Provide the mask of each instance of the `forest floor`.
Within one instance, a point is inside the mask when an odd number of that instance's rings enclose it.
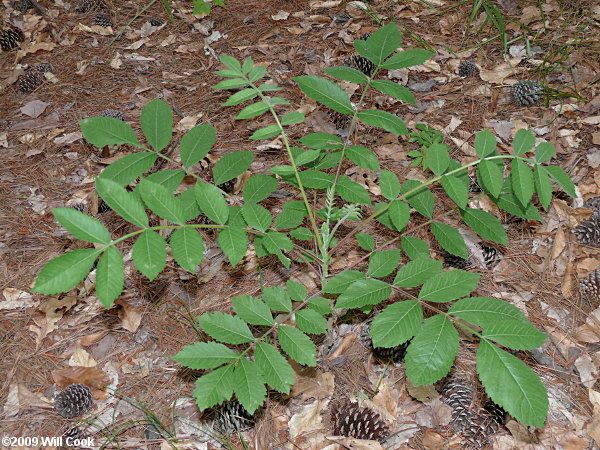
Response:
[[[44,263],[68,250],[86,246],[63,230],[51,214],[51,208],[80,205],[103,221],[117,235],[125,225],[111,210],[103,212],[94,195],[94,176],[131,148],[96,149],[84,140],[77,121],[115,108],[138,131],[142,106],[159,96],[175,110],[175,142],[194,125],[211,122],[218,132],[213,154],[218,157],[235,150],[250,150],[256,155],[250,172],[263,173],[287,160],[280,140],[249,141],[252,131],[269,124],[265,119],[234,121],[239,109],[222,107],[228,93],[209,88],[221,80],[214,72],[223,68],[216,56],[249,57],[267,67],[269,79],[283,88],[283,96],[309,117],[305,123],[290,127],[292,140],[314,131],[337,132],[325,109],[303,95],[291,77],[324,74],[320,69],[340,64],[353,53],[352,40],[394,19],[403,33],[403,48],[428,48],[436,54],[423,65],[380,75],[410,88],[418,104],[390,103],[387,96],[372,95],[367,99],[378,108],[398,113],[412,132],[419,123],[440,130],[454,157],[463,163],[474,160],[474,133],[489,127],[507,150],[517,129],[529,128],[539,140],[555,143],[556,159],[579,187],[576,201],[558,193],[542,222],[505,221],[510,244],[496,247],[503,258],[493,269],[475,264],[468,269],[483,273],[477,295],[499,297],[517,305],[548,338],[541,350],[519,354],[542,378],[550,394],[550,412],[544,429],[527,428],[512,420],[489,437],[488,447],[507,449],[597,449],[600,442],[600,296],[579,293],[579,282],[600,267],[600,249],[579,244],[572,230],[592,213],[582,203],[600,195],[600,8],[595,1],[553,0],[489,0],[504,16],[508,41],[505,54],[502,41],[482,10],[468,23],[476,1],[374,1],[368,5],[375,15],[364,14],[357,2],[285,0],[227,1],[227,8],[215,7],[209,17],[193,16],[190,1],[171,1],[176,19],[170,23],[160,1],[155,2],[112,44],[113,37],[147,4],[144,0],[108,1],[113,28],[92,26],[97,12],[78,13],[74,1],[37,0],[44,10],[15,11],[11,1],[3,0],[2,19],[24,31],[25,37],[18,50],[0,52],[0,407],[0,431],[3,436],[38,438],[63,435],[79,423],[96,447],[121,448],[293,448],[466,448],[450,424],[449,408],[407,384],[402,363],[389,365],[374,357],[361,338],[363,317],[354,316],[334,325],[334,335],[315,343],[336,347],[321,353],[316,369],[297,368],[296,383],[290,396],[271,396],[253,424],[218,440],[208,415],[201,415],[191,396],[198,373],[183,367],[171,359],[182,347],[199,339],[186,320],[212,310],[230,311],[230,297],[260,293],[260,284],[277,285],[292,277],[316,291],[318,281],[299,263],[287,270],[270,258],[260,262],[263,272],[259,280],[256,257],[249,251],[241,267],[232,270],[216,246],[207,245],[207,254],[198,276],[186,276],[172,264],[151,283],[128,264],[125,291],[110,311],[100,305],[88,280],[66,295],[46,296],[31,292],[35,277]],[[330,401],[341,397],[364,398],[388,420],[391,436],[380,444],[333,438]],[[383,166],[403,179],[417,174],[407,153],[418,147],[406,137],[364,127],[358,139],[377,154]],[[96,404],[86,423],[61,418],[51,407],[55,392],[72,382],[107,383],[112,393],[96,392]],[[516,106],[510,96],[512,83],[535,79],[554,89],[554,94],[530,107]],[[18,76],[42,63],[52,64],[42,83],[31,93],[20,92],[14,83]],[[377,174],[351,170],[345,173],[377,194]],[[356,245],[334,263],[333,270],[366,254]],[[457,75],[460,61],[472,60],[481,69],[471,78]],[[444,254],[422,227],[416,236],[431,242],[432,257],[443,260]],[[373,225],[369,231],[383,241],[392,235],[383,226]],[[474,374],[467,342],[467,352],[457,369]],[[452,207],[440,189],[434,193],[444,207]],[[22,448],[56,448],[49,445],[22,442]],[[271,198],[266,205],[275,213],[281,203]],[[443,220],[459,228],[464,227],[452,215]],[[159,422],[176,435],[169,439]],[[149,19],[158,19],[162,25],[152,26]]]

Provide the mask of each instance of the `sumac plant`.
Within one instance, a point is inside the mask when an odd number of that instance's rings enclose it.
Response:
[[[254,157],[252,151],[235,151],[222,157],[213,168],[213,185],[202,180],[192,169],[208,154],[216,140],[215,128],[207,122],[184,133],[179,146],[181,169],[152,171],[157,159],[177,162],[163,152],[172,139],[172,113],[166,103],[157,99],[144,106],[140,123],[147,145],[142,144],[131,126],[113,118],[95,117],[79,121],[84,138],[94,146],[127,144],[140,150],[111,163],[96,179],[96,192],[119,215],[137,229],[114,239],[98,220],[72,208],[53,209],[57,221],[79,239],[93,243],[95,247],[70,251],[46,264],[37,277],[34,290],[48,295],[69,291],[87,276],[98,258],[95,278],[97,299],[108,309],[124,288],[123,244],[135,238],[132,249],[133,265],[151,280],[165,268],[168,250],[176,263],[193,274],[202,260],[205,246],[198,228],[213,228],[218,234],[218,244],[233,266],[239,263],[252,239],[257,256],[276,255],[283,265],[310,264],[321,274],[321,291],[309,293],[303,285],[290,280],[283,286],[262,286],[261,298],[247,295],[231,298],[233,313],[208,312],[197,318],[198,325],[213,340],[184,346],[173,359],[188,367],[207,371],[196,382],[195,396],[201,410],[228,400],[234,395],[251,414],[264,403],[268,387],[287,394],[295,379],[288,357],[305,366],[317,365],[316,348],[309,335],[329,332],[328,316],[336,309],[370,310],[385,301],[386,307],[374,318],[370,331],[375,347],[393,347],[412,339],[406,355],[406,374],[414,385],[432,384],[449,373],[460,345],[457,325],[478,339],[477,374],[490,397],[523,424],[543,427],[548,407],[547,391],[540,379],[525,363],[506,350],[530,350],[542,345],[545,338],[516,306],[496,298],[468,297],[477,287],[481,275],[462,270],[443,270],[441,262],[431,258],[428,244],[404,231],[413,217],[422,215],[441,248],[465,259],[469,253],[460,231],[442,221],[445,214],[453,213],[485,240],[507,245],[506,231],[494,214],[468,207],[470,180],[466,170],[475,165],[477,180],[485,195],[502,210],[528,220],[542,220],[535,203],[548,210],[553,195],[553,180],[571,196],[575,196],[573,183],[560,167],[548,164],[556,151],[551,143],[538,143],[531,131],[519,130],[515,135],[511,153],[499,154],[495,136],[487,129],[476,134],[474,145],[478,160],[463,165],[449,157],[449,148],[437,139],[422,148],[422,165],[430,178],[425,182],[412,179],[400,180],[392,171],[380,170],[379,160],[370,149],[325,133],[311,133],[292,143],[285,127],[303,122],[306,116],[297,111],[277,113],[291,102],[274,94],[282,89],[271,83],[260,83],[267,69],[248,58],[241,62],[230,56],[220,58],[226,68],[216,73],[226,79],[212,88],[233,91],[223,106],[236,107],[245,104],[235,119],[251,119],[270,112],[275,123],[255,131],[249,139],[260,140],[281,136],[289,163],[252,176],[243,189],[243,206],[231,206],[219,186],[247,171]],[[408,129],[396,114],[363,107],[366,92],[375,90],[410,104],[415,99],[407,89],[391,81],[375,79],[382,69],[399,69],[421,64],[433,55],[418,48],[397,52],[402,37],[392,23],[377,30],[366,40],[354,41],[356,51],[377,66],[371,78],[348,66],[323,69],[332,78],[354,82],[363,88],[355,105],[338,83],[316,75],[293,78],[303,93],[321,104],[356,121],[402,136]],[[368,267],[363,272],[350,265],[346,270],[330,275],[332,257],[341,253],[342,245],[353,242],[369,252]],[[379,174],[381,197],[375,200],[363,186],[340,174],[342,164],[353,164]],[[284,204],[274,221],[271,212],[260,203],[282,184],[290,184],[298,196]],[[365,230],[373,219],[400,235],[395,248],[377,243]],[[437,182],[457,208],[435,214],[435,199],[430,189]],[[148,210],[165,221],[166,225],[149,226]],[[196,178],[195,185],[186,189],[181,183],[186,173]],[[172,230],[168,242],[157,230]],[[340,236],[340,223],[352,229]],[[201,214],[213,222],[195,221]]]

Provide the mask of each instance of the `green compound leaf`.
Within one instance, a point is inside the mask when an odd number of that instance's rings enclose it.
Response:
[[[518,320],[506,320],[506,321],[494,323],[486,327],[483,331],[483,337],[493,340],[506,347],[517,350],[531,350],[542,346],[547,336],[535,328],[531,323]]]
[[[228,314],[224,314],[220,312],[206,313],[198,317],[198,322],[204,331],[213,338],[224,343],[233,344],[241,344],[254,341],[254,338],[246,323],[239,317]]]
[[[400,250],[394,249],[392,250],[384,250],[373,253],[369,259],[369,263],[367,275],[371,277],[381,278],[386,276],[393,272],[399,264],[400,256]]]
[[[338,178],[338,182],[336,186],[336,191],[344,201],[353,203],[370,205],[371,201],[367,190],[359,184],[353,181],[349,177],[342,175]]]
[[[388,298],[391,294],[391,287],[386,283],[379,280],[369,279],[359,279],[348,286],[336,301],[335,308],[358,308],[369,305],[374,305]]]
[[[373,152],[365,147],[358,145],[348,146],[345,153],[346,157],[360,167],[368,170],[379,171],[380,167],[378,158]]]
[[[305,166],[314,161],[322,155],[322,151],[318,150],[309,150],[301,153],[295,157],[295,162],[297,166]]]
[[[195,127],[185,133],[181,140],[180,149],[181,161],[185,168],[190,167],[197,163],[209,153],[216,140],[216,129],[210,124],[203,124]]]
[[[355,114],[348,95],[338,84],[320,77],[306,75],[304,76],[294,77],[293,80],[297,82],[300,88],[304,94],[322,104],[342,114]]]
[[[312,334],[323,334],[327,332],[328,328],[328,322],[323,316],[312,309],[303,309],[305,310],[298,311],[295,316],[296,320],[296,324],[298,328],[307,333]]]
[[[323,315],[327,314],[331,314],[333,311],[329,300],[323,297],[314,297],[309,300],[308,304],[309,308],[314,310],[320,314]]]
[[[171,140],[173,127],[173,115],[171,109],[167,103],[160,99],[156,98],[150,102],[143,108],[140,119],[143,132],[148,142],[155,150],[159,152],[167,146]]]
[[[279,344],[284,351],[299,364],[310,366],[316,366],[316,348],[314,344],[307,335],[296,328],[289,326],[278,326],[279,340]]]
[[[511,163],[511,177],[513,190],[515,195],[523,207],[526,207],[534,194],[534,184],[532,170],[522,161],[514,158]]]
[[[424,158],[423,160],[423,164],[430,168],[435,175],[442,175],[446,170],[450,162],[449,153],[449,148],[446,144],[440,143],[433,143],[432,145],[423,149]]]
[[[424,301],[443,302],[447,302],[467,295],[475,289],[479,281],[480,274],[468,272],[463,270],[451,270],[434,275],[425,282],[419,294],[419,299]]]
[[[433,384],[449,373],[458,350],[458,333],[452,323],[446,316],[436,315],[426,320],[408,347],[405,362],[407,375],[411,382],[416,386]],[[423,370],[426,366],[427,370]]]
[[[368,77],[357,69],[352,68],[344,66],[338,66],[325,68],[322,70],[327,74],[335,78],[346,81],[359,84],[366,84],[368,81]]]
[[[268,306],[264,302],[257,298],[247,295],[246,295],[231,298],[233,309],[236,314],[249,323],[255,325],[273,326],[274,322],[272,315]]]
[[[403,250],[412,261],[421,257],[430,257],[429,245],[424,241],[418,238],[410,236],[403,236],[401,240],[401,245]]]
[[[137,137],[133,129],[126,123],[118,119],[103,117],[94,117],[85,119],[79,121],[80,128],[85,139],[91,144],[99,148],[109,145],[119,145],[127,143],[136,146],[141,146]]]
[[[496,146],[497,142],[496,137],[490,130],[486,129],[477,133],[475,139],[475,150],[477,154],[480,158],[484,158],[490,156],[494,154],[496,150]]]
[[[394,280],[393,285],[401,287],[415,287],[420,285],[429,279],[434,275],[441,272],[443,265],[441,261],[434,260],[426,256],[423,256],[408,263],[399,269]]]
[[[194,268],[202,262],[204,251],[204,242],[198,231],[192,228],[186,227],[175,231],[170,238],[170,243],[171,251],[176,262],[183,268],[192,273],[196,272]]]
[[[243,195],[245,203],[255,203],[263,200],[270,196],[278,187],[278,182],[274,177],[263,174],[257,174],[249,178],[243,189]]]
[[[49,295],[66,292],[73,288],[88,275],[96,259],[103,249],[81,249],[70,251],[48,262],[40,271],[36,279],[33,291]]]
[[[360,246],[365,250],[370,252],[374,250],[376,243],[375,244],[375,239],[370,235],[366,233],[359,233],[355,235],[355,237]]]
[[[386,60],[381,66],[384,69],[399,69],[419,65],[423,63],[432,57],[434,53],[423,49],[412,49],[409,50],[398,52]]]
[[[503,179],[504,166],[495,161],[484,160],[477,166],[477,176],[478,182],[481,186],[489,191],[492,196],[497,197],[501,192],[504,180]]]
[[[229,181],[245,172],[249,167],[253,159],[253,153],[249,151],[235,151],[225,155],[217,161],[213,169],[214,184],[218,185]]]
[[[242,259],[248,248],[248,238],[243,228],[236,226],[231,226],[228,228],[223,229],[219,232],[218,241],[219,245],[223,251],[223,252],[228,258],[231,265],[235,267]]]
[[[343,147],[343,143],[341,139],[337,136],[326,133],[312,133],[307,135],[300,138],[300,142],[307,147],[320,150],[337,149]]]
[[[564,191],[566,193],[573,198],[577,197],[574,184],[568,175],[561,167],[557,166],[546,166],[541,168],[548,172]]]
[[[132,250],[134,264],[138,270],[150,280],[153,280],[164,268],[166,264],[166,242],[164,238],[154,231],[150,230],[146,230],[140,235],[134,244]]]
[[[454,255],[458,256],[464,259],[468,258],[469,254],[463,237],[457,229],[449,225],[438,222],[431,222],[431,229],[434,236],[443,249]]]
[[[218,224],[225,224],[227,221],[229,213],[228,205],[221,192],[217,187],[211,184],[198,182],[195,187],[196,200],[202,212],[212,220]]]
[[[269,210],[260,205],[251,203],[248,203],[242,206],[242,213],[245,220],[248,225],[253,228],[260,231],[266,231],[270,226],[272,222],[271,214]]]
[[[336,275],[328,280],[322,292],[334,294],[340,294],[344,292],[350,284],[356,281],[361,279],[365,279],[364,273],[354,270],[347,270]]]
[[[198,406],[201,411],[219,404],[225,400],[229,400],[233,394],[233,390],[234,380],[233,381],[234,368],[234,364],[228,364],[200,377],[196,382],[196,387],[194,394]]]
[[[262,295],[263,299],[268,306],[270,308],[274,311],[285,312],[292,312],[292,303],[288,293],[283,287],[279,286],[274,286],[272,287],[262,287]]]
[[[522,361],[485,340],[481,340],[477,355],[477,368],[480,379],[487,393],[494,402],[506,410],[516,419],[523,424],[543,428],[548,411],[548,394],[544,385],[536,374]]]
[[[156,154],[147,152],[137,152],[123,157],[111,164],[105,169],[101,173],[98,178],[109,179],[115,182],[121,186],[125,186],[152,168],[156,160],[157,156]]]
[[[270,253],[275,254],[280,250],[287,251],[291,251],[293,248],[293,244],[291,240],[285,235],[281,233],[275,231],[269,230],[261,239],[262,243],[264,246]]]
[[[465,208],[468,202],[469,186],[464,183],[460,178],[450,175],[441,178],[441,184],[443,188],[446,193],[459,208]]]
[[[333,183],[335,179],[335,176],[320,171],[310,170],[306,170],[299,173],[300,179],[304,187],[315,189],[321,189],[323,190],[329,188]]]
[[[524,129],[519,129],[516,133],[513,140],[513,146],[515,155],[521,155],[531,150],[535,144],[536,139],[534,135],[530,130]]]
[[[292,111],[292,112],[284,114],[282,118],[281,119],[281,123],[283,126],[292,125],[298,124],[304,122],[305,118],[304,114],[298,111]]]
[[[534,167],[534,171],[533,174],[535,187],[538,194],[539,200],[545,210],[549,210],[548,209],[552,200],[552,191],[553,193],[552,184],[550,178],[547,172],[540,166],[537,163]]]
[[[492,214],[482,210],[467,208],[461,211],[461,215],[466,224],[481,237],[504,245],[508,244],[508,240],[505,229],[497,218]]]
[[[185,366],[195,370],[204,369],[213,369],[229,362],[237,358],[238,353],[232,350],[223,344],[214,342],[197,342],[191,345],[185,345],[173,358],[173,360]]]
[[[400,46],[401,40],[401,36],[397,26],[395,23],[390,23],[378,29],[366,40],[366,49],[370,60],[377,65],[381,65],[385,59],[390,55]]]
[[[98,299],[107,309],[111,307],[113,303],[119,296],[123,290],[124,284],[124,265],[123,258],[119,250],[114,246],[109,246],[99,260],[96,273],[96,292]]]
[[[237,398],[245,409],[252,415],[264,402],[266,395],[266,390],[263,378],[256,363],[252,362],[245,358],[241,358],[238,363],[233,375],[234,387],[234,391]]]
[[[414,193],[407,196],[406,199],[411,206],[424,216],[430,219],[433,217],[434,204],[435,200],[433,195],[426,186],[419,189]],[[424,184],[416,180],[407,180],[402,184],[401,193],[405,194],[423,185]]]
[[[265,382],[272,388],[284,394],[289,394],[291,385],[295,382],[294,371],[287,361],[274,346],[263,342],[258,342],[254,353],[256,364],[261,372]]]
[[[148,228],[148,218],[143,205],[133,194],[129,193],[117,183],[112,180],[98,177],[96,180],[96,189],[98,193],[109,206],[122,217],[129,222],[141,228]]]
[[[73,208],[53,208],[52,212],[59,223],[72,234],[75,238],[89,242],[94,242],[107,245],[111,242],[111,237],[109,232],[100,221],[81,212]]]
[[[365,110],[358,112],[357,117],[364,123],[373,126],[381,128],[389,132],[400,135],[408,134],[408,129],[402,120],[395,115],[384,111],[374,110]]]
[[[448,313],[464,319],[473,324],[483,327],[487,327],[499,321],[510,320],[519,320],[527,323],[527,319],[521,310],[506,301],[495,298],[487,297],[471,297],[461,299],[453,304]]]
[[[161,218],[181,225],[185,223],[183,206],[181,205],[180,200],[173,195],[166,187],[143,178],[139,185],[139,190],[146,205]]]
[[[281,212],[276,218],[275,223],[275,228],[281,229],[290,228],[294,228],[298,226],[303,222],[304,218],[308,213],[304,202],[300,201],[290,201],[285,203]]]
[[[414,105],[416,104],[416,100],[414,96],[410,90],[403,86],[397,83],[385,80],[374,80],[370,83],[372,87],[394,98],[405,102]]]
[[[233,71],[237,73],[241,76],[243,74],[242,69],[242,67],[239,61],[235,58],[231,56],[227,55],[223,55],[219,57],[219,59],[225,66],[229,68]]]
[[[286,283],[286,288],[289,295],[292,300],[295,301],[301,302],[305,300],[307,295],[307,290],[305,286],[297,282],[289,279]]]
[[[185,171],[181,170],[173,169],[175,170],[162,170],[158,172],[148,175],[145,179],[161,185],[165,187],[168,191],[172,193],[181,183],[185,175]]]
[[[542,217],[536,207],[530,203],[525,209],[511,192],[505,194],[501,194],[495,202],[499,208],[514,215],[526,220],[541,221]]]
[[[419,301],[411,299],[396,303],[388,307],[375,317],[370,329],[370,333],[374,346],[388,348],[397,346],[407,341],[417,334],[422,325],[423,319],[423,311]]]
[[[539,144],[536,148],[535,153],[535,159],[537,163],[540,163],[548,161],[553,157],[556,151],[555,150],[554,144],[545,142]]]
[[[229,98],[222,106],[235,106],[252,99],[258,95],[258,91],[252,88],[247,88],[249,89],[244,89],[231,95]]]
[[[395,174],[388,170],[383,170],[380,175],[380,187],[382,195],[388,200],[393,200],[399,195],[401,187],[398,178]]]
[[[183,217],[186,222],[195,219],[202,213],[196,201],[195,192],[194,188],[187,189],[177,196],[181,205],[183,205]]]
[[[260,101],[253,104],[247,106],[241,110],[239,114],[235,118],[235,120],[247,119],[256,117],[263,114],[270,109],[269,105],[264,102]]]
[[[224,90],[235,89],[247,86],[249,82],[241,78],[231,78],[233,79],[224,80],[211,87],[212,89],[219,90]]]
[[[267,68],[263,65],[258,64],[260,65],[255,65],[250,71],[248,74],[248,77],[251,82],[254,82],[264,77],[267,72]]]
[[[294,229],[289,232],[290,236],[291,236],[296,239],[305,241],[306,240],[312,240],[314,237],[313,233],[309,230],[308,229],[303,227],[299,227],[299,228]]]

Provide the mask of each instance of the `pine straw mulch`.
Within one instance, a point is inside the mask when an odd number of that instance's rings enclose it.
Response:
[[[194,403],[180,400],[189,396],[198,373],[183,368],[170,359],[182,346],[200,339],[186,321],[207,311],[230,311],[229,298],[238,295],[259,295],[260,287],[251,252],[248,256],[248,271],[230,272],[216,248],[196,280],[171,264],[153,283],[128,268],[126,288],[116,308],[105,312],[84,284],[75,292],[49,298],[29,292],[37,271],[50,259],[83,244],[66,235],[49,211],[93,191],[93,177],[105,167],[106,157],[77,137],[60,139],[78,131],[77,121],[111,108],[120,110],[138,132],[141,108],[150,100],[160,96],[174,108],[176,124],[183,117],[214,124],[219,138],[212,152],[217,155],[248,148],[256,153],[251,172],[265,172],[275,164],[285,164],[280,144],[248,141],[253,131],[269,123],[268,119],[234,122],[235,110],[221,107],[228,94],[210,89],[220,79],[213,74],[221,64],[204,49],[204,38],[215,30],[224,35],[209,45],[215,53],[251,58],[269,68],[268,77],[285,89],[284,96],[307,112],[308,122],[291,128],[292,139],[313,131],[331,131],[324,109],[302,95],[290,78],[304,74],[320,74],[320,68],[339,64],[352,52],[351,40],[376,28],[376,23],[364,16],[344,22],[332,20],[342,13],[358,14],[357,9],[339,2],[276,1],[229,2],[227,9],[216,8],[208,19],[195,18],[187,11],[142,42],[139,35],[128,34],[107,48],[111,38],[79,27],[79,22],[89,26],[95,14],[78,14],[56,2],[40,2],[50,13],[44,20],[32,10],[22,16],[13,14],[6,0],[4,18],[23,27],[28,42],[46,43],[40,51],[28,53],[4,52],[0,55],[1,78],[14,78],[15,57],[28,66],[51,61],[54,75],[32,94],[21,94],[10,85],[2,91],[0,151],[0,290],[26,307],[5,309],[0,319],[0,400],[4,432],[14,436],[58,436],[73,426],[55,414],[48,402],[69,365],[98,367],[110,375],[118,392],[147,406],[166,424],[171,425],[172,403],[179,399],[174,415],[200,418]],[[519,127],[547,128],[539,136],[557,144],[557,159],[578,185],[585,199],[600,195],[598,165],[592,167],[591,146],[599,144],[598,123],[592,120],[600,107],[597,85],[590,85],[598,70],[598,27],[584,10],[595,2],[544,2],[548,25],[555,33],[542,36],[542,58],[570,40],[587,40],[590,45],[572,46],[568,62],[574,70],[564,67],[548,76],[549,83],[567,83],[573,75],[589,104],[571,102],[576,108],[539,105],[525,109],[510,104],[509,83],[538,76],[524,69],[504,79],[493,75],[503,63],[501,46],[496,43],[453,55],[446,50],[460,51],[480,41],[474,36],[461,43],[461,32],[469,13],[469,4],[461,4],[441,15],[421,2],[373,2],[439,51],[432,64],[394,76],[409,85],[435,78],[439,84],[416,96],[420,103],[414,108],[369,94],[366,102],[399,114],[411,129],[421,122],[446,130],[444,139],[460,162],[470,162],[473,133],[490,126],[502,131],[503,121]],[[551,336],[541,351],[519,355],[540,374],[551,392],[551,414],[543,434],[514,426],[495,439],[497,448],[557,447],[584,448],[596,434],[588,388],[595,386],[595,324],[581,326],[598,305],[579,301],[576,281],[600,265],[593,249],[577,247],[569,231],[586,214],[559,200],[547,215],[545,224],[521,222],[508,225],[509,245],[501,249],[504,258],[495,269],[472,268],[483,273],[476,295],[495,295],[518,304],[539,328]],[[328,412],[331,398],[373,396],[385,366],[373,358],[359,336],[364,317],[350,315],[339,320],[335,338],[325,338],[318,369],[298,369],[299,379],[290,399],[271,397],[255,429],[243,434],[246,442],[255,447],[321,448],[331,442]],[[394,416],[397,439],[389,442],[390,448],[437,448],[435,444],[461,446],[443,419],[447,413],[411,400],[402,367],[391,365],[373,405]],[[116,418],[104,417],[113,431],[123,427],[118,439],[120,447],[159,447],[148,427],[130,422],[147,418],[137,409],[98,391],[97,398],[118,410]],[[381,158],[382,166],[403,178],[417,175],[406,154],[415,145],[366,127],[365,138]],[[271,260],[262,261],[264,283],[275,286],[295,276],[317,291],[313,275],[296,264],[288,271]],[[537,30],[541,22],[529,5],[503,0],[503,12]],[[116,31],[146,4],[135,0],[128,2],[108,2]],[[348,244],[333,269],[340,270],[349,262],[359,269],[366,267],[365,253]],[[465,81],[453,75],[460,59],[468,57],[488,72]],[[37,119],[21,114],[20,108],[35,98],[49,104]],[[407,232],[432,242],[421,217],[415,217]],[[159,1],[131,27],[136,31],[151,17],[165,18]],[[122,234],[125,225],[110,211],[99,216],[111,230]],[[375,223],[367,230],[381,242],[397,237]],[[201,435],[197,428],[177,422],[179,435]],[[453,206],[442,196],[438,196],[438,213]],[[272,19],[281,9],[291,13],[285,20]],[[269,200],[269,207],[276,215],[282,202]],[[453,216],[439,217],[450,224],[461,226]],[[459,370],[473,371],[472,364],[459,362]],[[405,46],[419,45],[405,33]],[[241,445],[235,433],[230,441],[233,448]],[[434,256],[441,259],[444,253],[434,245]],[[308,420],[321,411],[323,422]],[[180,128],[173,137],[176,144],[184,133]],[[511,146],[505,137],[499,144],[505,150]],[[131,241],[120,249],[127,255]],[[290,419],[296,418],[293,436]],[[106,438],[96,434],[96,444]]]

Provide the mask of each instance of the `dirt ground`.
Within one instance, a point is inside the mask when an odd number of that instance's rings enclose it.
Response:
[[[0,430],[4,436],[26,437],[61,436],[79,422],[62,418],[52,410],[53,394],[74,380],[107,382],[117,395],[95,390],[96,407],[85,434],[110,448],[218,448],[219,444],[204,431],[211,423],[199,414],[191,396],[197,374],[170,359],[185,345],[201,340],[188,321],[207,311],[228,310],[231,296],[259,294],[260,288],[256,257],[250,251],[241,268],[231,269],[216,246],[210,247],[198,276],[190,276],[172,264],[151,283],[128,265],[125,290],[114,308],[107,311],[97,302],[89,280],[68,294],[48,297],[30,292],[36,275],[44,263],[68,250],[85,246],[60,227],[49,210],[55,207],[79,205],[102,220],[116,236],[128,226],[111,211],[103,211],[93,194],[93,177],[117,157],[133,151],[128,147],[97,150],[82,139],[77,121],[115,108],[138,132],[141,109],[157,96],[171,105],[175,113],[175,145],[190,126],[210,122],[217,129],[216,157],[242,148],[256,154],[251,173],[266,173],[271,166],[287,163],[280,142],[250,141],[251,132],[270,123],[268,119],[234,121],[239,108],[223,108],[227,93],[209,88],[219,81],[217,55],[248,56],[268,69],[267,77],[284,89],[283,96],[307,114],[307,121],[290,129],[293,140],[313,131],[336,132],[324,108],[301,94],[291,77],[307,74],[324,75],[320,68],[341,64],[353,52],[352,40],[377,28],[377,21],[352,4],[338,1],[271,0],[227,1],[227,8],[215,7],[209,17],[193,17],[190,1],[172,1],[176,20],[152,27],[149,19],[167,20],[160,1],[154,3],[110,46],[111,39],[147,4],[143,0],[107,1],[112,30],[92,25],[98,11],[76,12],[76,2],[39,0],[45,15],[34,8],[22,13],[3,0],[2,20],[23,29],[25,36],[20,49],[0,52],[0,305]],[[539,139],[556,143],[557,161],[577,184],[580,196],[576,201],[558,193],[542,224],[505,218],[510,245],[497,248],[503,259],[493,268],[471,267],[483,275],[476,295],[501,297],[519,306],[549,338],[540,350],[518,355],[541,375],[550,393],[550,413],[544,430],[527,429],[513,420],[496,432],[489,444],[495,448],[596,448],[600,433],[598,297],[580,295],[578,282],[600,267],[597,248],[578,244],[572,230],[591,213],[582,202],[600,196],[600,9],[594,1],[490,1],[505,15],[509,40],[527,33],[531,56],[523,39],[508,43],[506,58],[500,38],[484,42],[498,33],[488,23],[480,34],[464,35],[474,2],[374,0],[370,5],[384,24],[392,18],[401,26],[404,48],[431,46],[436,55],[422,66],[381,75],[411,88],[419,102],[413,107],[373,93],[367,101],[375,107],[399,114],[412,132],[420,122],[441,130],[454,158],[464,163],[474,160],[473,139],[475,132],[489,127],[499,137],[500,147],[507,151],[517,128],[530,128]],[[298,367],[297,384],[290,397],[271,396],[251,428],[224,441],[231,448],[296,448],[379,448],[373,445],[332,439],[329,401],[339,396],[366,397],[395,420],[384,448],[465,448],[440,403],[423,404],[423,396],[407,385],[401,363],[385,368],[361,340],[362,317],[350,317],[334,325],[335,334],[321,341],[319,366],[309,371]],[[416,174],[406,153],[418,147],[406,138],[364,127],[356,138],[376,152],[384,168],[404,177]],[[531,107],[516,106],[510,98],[510,85],[522,80],[538,80],[556,90],[554,96]],[[314,275],[297,263],[289,271],[270,258],[260,262],[265,285],[277,285],[292,277],[318,291]],[[13,83],[18,75],[44,62],[53,67],[33,93],[22,93]],[[415,236],[432,242],[432,256],[443,260],[443,253],[416,217],[410,228]],[[349,261],[360,267],[365,251],[349,246],[334,267],[340,269]],[[472,60],[481,69],[474,77],[460,78],[456,72],[462,60]],[[169,444],[157,431],[158,421],[177,434],[178,443]],[[376,175],[349,171],[348,175],[371,187]],[[375,224],[369,230],[382,240],[397,237]],[[452,206],[439,187],[436,213]],[[473,371],[468,350],[457,370]],[[270,198],[266,204],[276,215],[283,201]],[[478,13],[469,29],[476,30],[486,18]],[[454,226],[464,227],[452,214],[443,220]],[[373,399],[380,378],[384,384]]]

